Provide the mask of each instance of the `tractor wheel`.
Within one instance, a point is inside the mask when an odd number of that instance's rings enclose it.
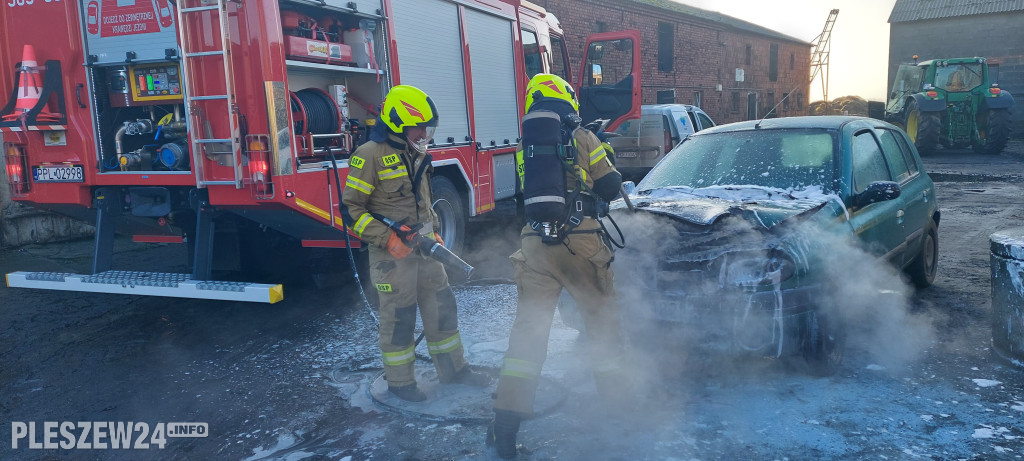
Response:
[[[940,137],[941,121],[941,117],[939,112],[924,112],[919,109],[915,99],[909,100],[905,109],[905,119],[904,124],[905,130],[908,135],[915,144],[920,154],[925,155],[929,154],[935,151],[937,145]]]
[[[436,230],[445,242],[445,247],[454,253],[461,254],[465,241],[466,213],[461,196],[451,180],[442,176],[432,176],[431,181],[431,189],[433,201],[432,206],[438,217],[440,228]]]
[[[982,154],[998,154],[1004,149],[1009,137],[1011,121],[1008,109],[991,109],[986,111],[980,111],[977,117],[978,136],[979,140],[973,145],[975,152]]]

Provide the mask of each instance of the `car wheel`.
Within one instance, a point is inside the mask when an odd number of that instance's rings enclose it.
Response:
[[[466,214],[461,196],[450,179],[442,176],[435,176],[431,178],[432,206],[438,217],[440,228],[436,230],[445,243],[445,247],[454,253],[461,254],[464,246],[465,238]]]
[[[1005,109],[991,109],[991,110],[979,112],[977,119],[978,135],[979,139],[973,147],[977,153],[986,154],[998,154],[1004,149],[1009,137],[1011,122],[1009,111]]]
[[[923,237],[923,241],[922,250],[908,268],[908,273],[917,288],[922,289],[931,286],[934,281],[937,272],[938,252],[938,243],[937,230],[935,224],[930,224]]]
[[[915,144],[920,154],[925,155],[934,152],[939,141],[941,125],[941,117],[939,112],[924,112],[919,109],[915,99],[910,99],[905,109],[905,119],[904,124],[905,130],[908,135]]]
[[[830,376],[836,373],[842,361],[845,347],[845,336],[837,324],[831,317],[815,310],[806,313],[803,327],[801,352],[808,368],[809,374],[821,377]]]

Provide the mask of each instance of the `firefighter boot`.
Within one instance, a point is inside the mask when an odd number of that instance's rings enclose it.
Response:
[[[521,418],[519,415],[513,412],[504,410],[495,410],[495,417],[488,426],[486,444],[489,446],[495,446],[498,456],[503,459],[514,459],[517,455],[516,436],[520,426]]]
[[[485,373],[473,370],[469,365],[466,365],[453,376],[449,379],[441,380],[442,384],[463,384],[476,387],[484,387],[489,386],[492,382],[492,377]]]
[[[418,389],[417,385],[415,383],[403,386],[389,386],[388,391],[399,398],[406,401],[413,402],[420,402],[424,401],[428,398],[425,393]]]

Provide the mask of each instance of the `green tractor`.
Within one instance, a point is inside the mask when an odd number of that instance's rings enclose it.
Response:
[[[1011,122],[1009,110],[1013,105],[1013,95],[990,82],[989,69],[984,57],[938,59],[912,64],[904,64],[899,67],[885,110],[885,120],[903,127],[922,155],[930,153],[939,145],[949,148],[964,148],[970,146],[978,153],[996,154],[1002,151],[1009,137]]]

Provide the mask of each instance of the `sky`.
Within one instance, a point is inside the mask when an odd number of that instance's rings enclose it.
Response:
[[[839,12],[832,29],[828,87],[829,99],[850,95],[860,96],[870,100],[885,100],[889,41],[889,25],[887,21],[896,0],[675,0],[675,1],[708,10],[715,11],[765,27],[792,37],[812,42],[822,31],[831,9],[838,8]],[[811,85],[811,101],[821,100],[822,96],[822,84],[819,76]]]

